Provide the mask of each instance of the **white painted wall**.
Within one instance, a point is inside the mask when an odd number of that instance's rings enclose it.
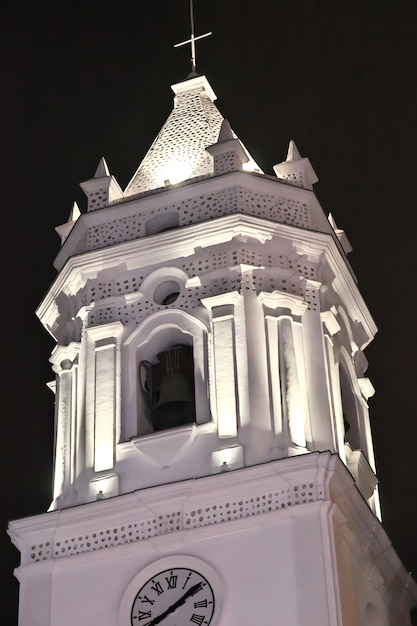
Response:
[[[212,567],[220,578],[220,588],[214,586],[222,605],[220,624],[250,624],[257,620],[268,626],[274,626],[278,619],[289,626],[310,625],[366,626],[368,617],[379,615],[383,626],[407,623],[408,605],[417,592],[389,543],[383,530],[356,489],[352,478],[336,455],[315,453],[201,479],[157,487],[132,494],[12,523],[13,538],[22,552],[24,564],[16,571],[21,585],[20,626],[87,626],[93,621],[106,626],[130,626],[130,609],[139,587],[140,572],[151,564],[167,557],[176,557],[180,566],[182,557],[193,556]],[[165,566],[155,564],[155,574]],[[137,585],[130,583],[138,576]]]

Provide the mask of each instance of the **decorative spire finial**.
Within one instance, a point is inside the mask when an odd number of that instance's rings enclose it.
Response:
[[[185,41],[175,44],[174,47],[179,47],[191,43],[191,72],[190,77],[197,76],[196,67],[196,53],[195,42],[200,39],[205,38],[211,35],[212,31],[196,37],[194,33],[194,21],[193,4],[193,0],[190,0],[190,11],[191,33],[191,37]]]

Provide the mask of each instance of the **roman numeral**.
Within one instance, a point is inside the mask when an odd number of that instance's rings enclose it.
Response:
[[[205,616],[193,614],[190,620],[192,622],[198,625],[199,626],[203,623],[204,617]]]
[[[202,607],[207,608],[207,599],[200,601],[194,603],[194,608],[200,608]]]
[[[183,590],[186,586],[192,574],[193,573],[189,572],[183,586],[182,587]]]
[[[155,600],[152,600],[147,597],[148,596],[140,597],[139,595],[139,600],[144,603],[148,603],[152,605],[154,604]]]
[[[175,575],[171,575],[168,577],[166,577],[166,580],[168,584],[168,589],[176,588],[177,582],[177,576]]]
[[[150,588],[153,590],[158,594],[158,596],[162,594],[164,590],[163,589],[160,582],[159,581],[155,582],[154,580],[151,581],[155,584]]]
[[[138,617],[139,621],[140,621],[147,618],[151,619],[151,611],[147,612],[144,612],[139,610],[139,614]]]

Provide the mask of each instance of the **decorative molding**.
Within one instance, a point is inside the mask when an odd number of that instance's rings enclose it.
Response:
[[[261,291],[258,295],[258,299],[262,305],[270,309],[276,309],[280,308],[289,309],[294,316],[301,317],[308,307],[308,303],[301,297],[284,291],[275,290],[272,292]]]
[[[52,365],[52,368],[55,373],[59,373],[63,369],[61,364],[69,361],[72,365],[78,358],[81,346],[80,342],[72,342],[66,346],[61,345],[57,345],[52,352],[49,361]]]
[[[21,552],[21,566],[15,571],[18,578],[36,573],[49,562],[65,562],[67,557],[85,554],[108,552],[111,559],[114,550],[149,539],[172,535],[172,541],[179,540],[184,544],[188,532],[203,534],[219,533],[218,524],[222,533],[235,532],[255,516],[257,528],[280,518],[294,517],[299,512],[303,516],[320,502],[333,504],[330,515],[349,531],[354,546],[362,545],[372,562],[376,563],[387,585],[397,598],[406,592],[412,605],[417,601],[417,585],[409,576],[391,545],[385,531],[360,494],[352,477],[337,455],[327,452],[307,454],[188,481],[160,486],[63,510],[11,522],[8,532],[13,542]],[[68,564],[73,565],[73,560],[68,558]]]
[[[338,322],[334,313],[330,310],[321,312],[320,316],[322,321],[325,326],[328,333],[332,336],[339,332],[342,329]]]
[[[110,340],[119,338],[122,332],[124,327],[122,323],[118,321],[104,324],[98,326],[85,328],[91,340],[96,343],[104,339]]]
[[[237,304],[242,298],[241,294],[236,291],[232,292],[228,292],[220,294],[210,297],[201,299],[202,304],[208,309],[212,311],[215,307],[228,305],[232,304],[233,305]]]
[[[205,91],[213,103],[217,98],[215,93],[205,75],[200,75],[188,80],[173,84],[171,88],[175,95],[193,90],[198,88]]]
[[[309,192],[278,181],[274,178],[242,171],[234,171],[219,176],[189,181],[179,186],[173,186],[156,190],[141,197],[125,198],[120,202],[114,202],[104,209],[83,214],[79,218],[57,256],[55,262],[55,267],[60,270],[71,257],[90,249],[88,244],[96,240],[101,231],[106,235],[105,239],[97,241],[96,247],[104,251],[115,244],[144,237],[145,233],[144,227],[147,220],[158,213],[177,211],[181,213],[183,226],[203,222],[206,229],[212,221],[230,213],[246,213],[265,218],[272,222],[304,227],[311,232],[317,231],[328,234],[336,245],[333,231],[315,197]],[[116,232],[123,229],[123,239],[115,239]],[[89,237],[90,231],[96,237]],[[306,239],[304,246],[309,245]],[[300,246],[304,245],[300,238]]]
[[[366,344],[372,339],[377,329],[355,284],[349,268],[341,257],[335,242],[331,235],[297,228],[284,224],[275,223],[258,217],[240,214],[225,216],[204,224],[204,230],[199,223],[181,231],[181,238],[178,238],[178,230],[157,234],[159,245],[155,245],[154,236],[139,240],[126,242],[100,250],[72,257],[51,286],[50,290],[37,310],[38,317],[48,328],[53,335],[56,331],[55,327],[58,313],[56,307],[55,300],[73,278],[82,272],[85,285],[88,280],[97,280],[97,273],[118,264],[122,255],[125,261],[124,267],[129,271],[141,267],[141,264],[172,263],[172,257],[176,255],[182,257],[194,254],[197,246],[203,249],[211,245],[225,244],[240,234],[244,234],[253,240],[263,242],[279,237],[294,242],[307,240],[317,251],[326,255],[326,260],[335,276],[334,285],[340,298],[345,301],[353,319],[362,319],[366,330],[363,340]],[[85,215],[79,217],[78,224]]]

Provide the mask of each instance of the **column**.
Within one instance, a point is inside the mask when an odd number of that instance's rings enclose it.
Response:
[[[341,327],[332,311],[325,311],[320,314],[323,325],[323,330],[325,357],[325,364],[327,371],[328,384],[329,390],[330,410],[332,418],[333,440],[334,450],[336,450],[343,461],[346,463],[344,438],[345,432],[343,421],[343,412],[341,403],[339,374],[334,353],[334,347],[333,336],[340,331]]]
[[[332,413],[329,394],[329,385],[325,349],[325,340],[323,334],[323,327],[320,309],[320,298],[321,282],[306,279],[305,284],[306,297],[310,304],[303,317],[303,331],[305,366],[308,391],[309,406],[311,429],[311,450],[329,450],[334,451],[334,433]]]
[[[53,352],[50,361],[56,374],[55,429],[54,469],[53,490],[53,500],[58,499],[74,481],[74,469],[76,449],[75,442],[75,431],[77,423],[77,383],[79,344],[74,342],[66,346],[57,346]]]

